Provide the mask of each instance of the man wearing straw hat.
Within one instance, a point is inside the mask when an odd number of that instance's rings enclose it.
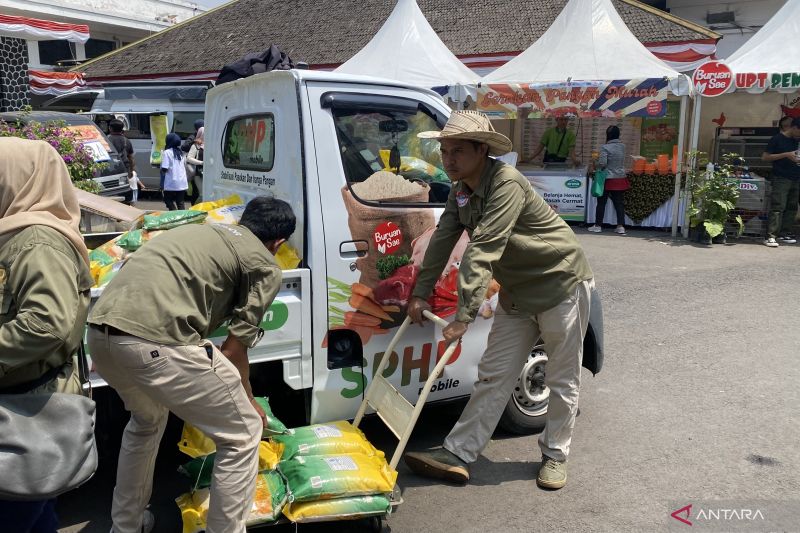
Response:
[[[488,156],[508,153],[513,145],[507,137],[495,132],[487,116],[475,111],[454,111],[442,131],[422,132],[418,137],[439,139],[444,167],[453,184],[446,206],[428,247],[408,311],[415,323],[423,322],[422,312],[431,308],[426,302],[454,247],[465,229],[471,237],[459,267],[458,308],[454,321],[442,331],[446,342],[459,341],[475,319],[493,277],[502,285],[499,304],[471,398],[441,448],[428,452],[411,452],[404,456],[409,468],[421,475],[462,483],[469,481],[468,463],[474,462],[488,443],[535,343],[542,338],[548,357],[546,383],[550,390],[546,427],[538,440],[543,456],[536,483],[545,488],[558,489],[566,484],[566,463],[577,411],[583,338],[587,330],[593,275],[582,249],[570,227],[535,193],[527,179],[512,167]]]

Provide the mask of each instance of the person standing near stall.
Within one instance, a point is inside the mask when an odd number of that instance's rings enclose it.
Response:
[[[624,192],[631,187],[624,168],[625,156],[625,146],[620,140],[620,128],[614,124],[606,129],[606,143],[601,146],[596,167],[607,172],[604,187],[603,195],[597,198],[594,226],[588,227],[588,231],[597,233],[601,232],[607,201],[610,197],[616,211],[616,225],[615,233],[622,235],[626,234],[624,225],[625,219]]]
[[[538,147],[536,151],[530,159],[535,160],[544,150],[543,163],[561,163],[569,161],[579,165],[579,162],[575,156],[576,136],[574,132],[569,129],[569,118],[564,115],[556,117],[556,126],[552,128],[547,129],[542,136]]]
[[[770,178],[771,188],[771,206],[768,225],[768,231],[767,238],[763,241],[765,246],[774,248],[782,244],[793,244],[797,242],[793,232],[793,228],[800,198],[800,158],[798,154],[798,139],[800,139],[800,116],[792,119],[790,127],[786,130],[782,129],[779,133],[772,137],[762,155],[762,160],[772,163],[772,173]]]
[[[587,330],[591,293],[594,286],[593,273],[572,229],[547,205],[518,170],[488,156],[509,153],[512,141],[494,130],[487,116],[475,111],[454,111],[441,132],[421,132],[418,137],[439,139],[444,167],[453,184],[446,206],[430,241],[407,312],[414,322],[422,323],[424,310],[431,310],[427,300],[464,230],[471,237],[460,262],[458,281],[458,308],[454,321],[442,331],[446,343],[459,341],[476,317],[493,277],[501,286],[499,303],[470,400],[441,448],[427,452],[411,452],[404,455],[407,466],[420,475],[462,483],[469,481],[469,466],[487,446],[534,345],[541,337],[548,355],[546,384],[551,390],[545,429],[538,441],[543,456],[536,480],[542,488],[559,489],[567,483],[566,466],[577,410],[584,336]]]

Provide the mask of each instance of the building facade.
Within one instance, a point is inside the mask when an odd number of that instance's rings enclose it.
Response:
[[[45,2],[37,0],[0,0],[0,111],[16,110],[27,105],[36,106],[50,98],[78,88],[83,84],[81,77],[65,72],[70,68],[187,20],[205,11],[202,6],[183,0],[49,0]]]

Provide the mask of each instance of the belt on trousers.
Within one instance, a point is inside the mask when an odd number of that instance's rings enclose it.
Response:
[[[104,324],[90,324],[91,328],[101,332],[107,333],[108,335],[121,336],[130,336],[130,334],[112,326]]]

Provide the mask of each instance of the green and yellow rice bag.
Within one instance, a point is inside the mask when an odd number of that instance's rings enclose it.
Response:
[[[243,212],[246,206],[243,204],[235,204],[221,207],[208,211],[208,216],[205,220],[205,223],[218,224],[238,224],[241,218]]]
[[[283,459],[289,459],[298,456],[357,454],[383,457],[383,453],[375,448],[366,438],[362,432],[347,421],[338,421],[324,424],[318,424],[291,429],[288,434],[273,436],[273,441],[283,443],[285,447]]]
[[[194,211],[203,211],[207,212],[227,206],[239,204],[244,204],[241,198],[238,194],[234,194],[222,199],[199,203],[189,208]]]
[[[288,429],[273,413],[266,397],[255,397],[256,402],[259,404],[266,414],[266,425],[264,428],[262,439],[274,435],[280,435],[288,433]]]
[[[132,230],[125,233],[121,236],[117,242],[118,246],[130,252],[133,252],[139,249],[144,243],[164,232],[161,230],[148,231],[140,229]]]
[[[146,214],[144,217],[143,229],[148,230],[165,230],[188,224],[197,223],[202,223],[208,214],[202,211],[188,210],[174,210],[165,212],[158,212],[151,214]]]
[[[181,439],[178,443],[178,447],[180,451],[193,458],[202,457],[215,452],[216,450],[214,442],[199,429],[188,423],[184,423]]]
[[[284,516],[293,522],[303,523],[323,521],[357,519],[368,516],[389,513],[391,509],[391,504],[387,496],[380,494],[376,495],[359,496],[307,502],[293,502],[286,505],[283,509]]]
[[[383,457],[355,454],[353,455],[307,456],[298,456],[290,460],[281,461],[278,468],[286,479],[290,497],[293,502],[301,502],[384,493],[391,493],[397,477],[397,472],[392,469]]]
[[[283,479],[277,472],[260,472],[257,477],[254,500],[245,525],[251,526],[274,521],[279,517],[287,499],[287,494]],[[181,512],[183,527],[183,533],[199,533],[206,529],[207,517],[209,507],[210,495],[209,489],[203,488],[182,495],[175,500]]]

